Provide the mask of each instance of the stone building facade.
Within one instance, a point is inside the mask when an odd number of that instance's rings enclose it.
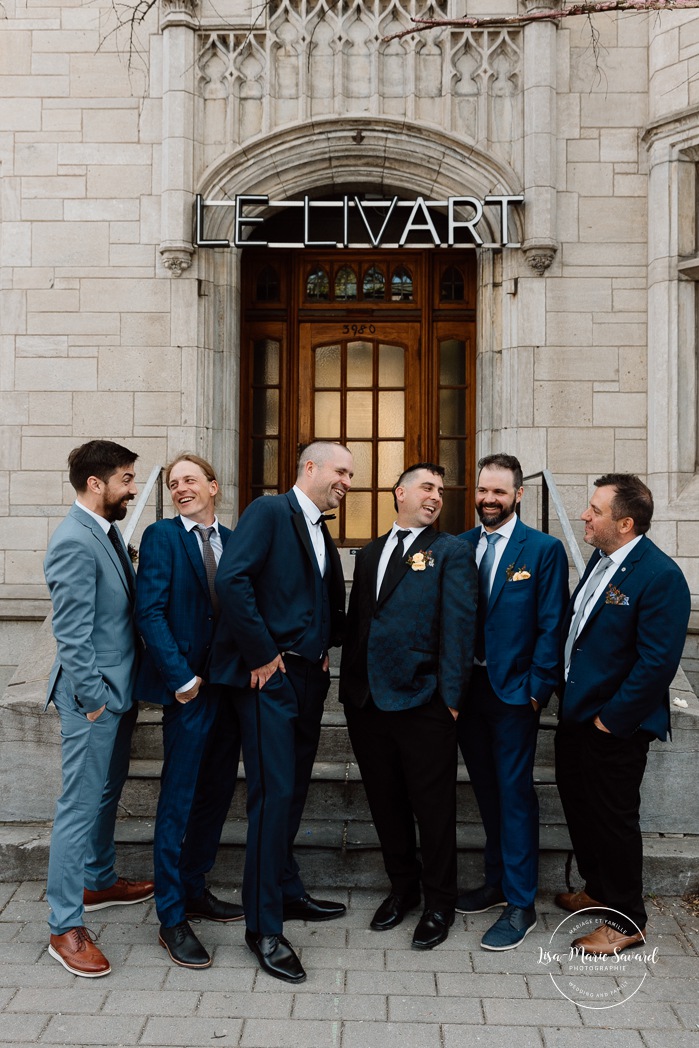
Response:
[[[699,12],[626,13],[507,24],[507,16],[560,11],[563,0],[206,0],[158,0],[136,24],[118,26],[108,0],[5,0],[0,17],[0,121],[2,294],[0,388],[0,606],[7,648],[21,644],[18,622],[42,618],[47,606],[41,561],[50,535],[72,498],[64,465],[69,449],[98,435],[122,441],[140,453],[140,478],[183,447],[198,450],[217,463],[225,490],[224,518],[262,490],[276,490],[288,481],[297,441],[320,434],[335,416],[364,464],[354,515],[336,526],[345,547],[373,533],[386,520],[386,490],[371,502],[369,487],[389,488],[402,455],[443,453],[455,467],[453,524],[469,524],[474,460],[491,449],[517,453],[529,473],[552,470],[571,518],[585,506],[592,478],[611,469],[646,475],[657,499],[653,538],[678,561],[699,599],[699,517],[697,343],[699,104]],[[443,27],[399,38],[414,17],[493,16],[495,7],[501,25]],[[388,381],[404,429],[382,414],[382,352],[405,351],[400,377]],[[380,361],[367,380],[350,377],[355,351]],[[323,386],[320,351],[336,351],[337,379]],[[689,637],[687,670],[697,668]]]

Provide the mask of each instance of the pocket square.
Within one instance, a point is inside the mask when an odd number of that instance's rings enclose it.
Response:
[[[626,595],[614,585],[610,584],[605,592],[605,604],[609,604],[621,606],[629,606],[629,597]]]

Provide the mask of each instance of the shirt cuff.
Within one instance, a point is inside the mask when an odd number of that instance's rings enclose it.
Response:
[[[176,690],[175,694],[180,694],[188,691],[193,688],[196,683],[196,676],[188,682]]]

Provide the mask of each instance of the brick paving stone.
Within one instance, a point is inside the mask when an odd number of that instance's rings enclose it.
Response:
[[[653,969],[653,973],[655,977],[680,978],[696,977],[699,970],[699,958],[695,955],[684,956],[670,955],[663,955],[661,952]]]
[[[198,971],[182,968],[171,963],[164,980],[164,989],[177,991],[184,990],[201,992],[214,991],[234,992],[239,991],[250,991],[253,986],[256,973],[254,969],[232,968],[221,966],[215,966]]]
[[[485,999],[484,1004],[486,1022],[490,1024],[539,1026],[582,1026],[579,1010],[575,1005],[563,999],[557,1000],[517,1000],[511,1001],[495,999]]]
[[[256,958],[244,942],[229,942],[215,946],[212,951],[213,965],[234,968],[250,968],[256,971],[258,964]]]
[[[41,1013],[29,1016],[24,1014],[12,1014],[4,1012],[0,1022],[0,1043],[13,1043],[21,1039],[25,1040],[29,1039],[30,1043],[38,1038],[50,1019],[50,1015]]]
[[[489,951],[478,948],[471,951],[471,961],[475,972],[507,974],[537,974],[537,969],[541,967],[538,961],[538,950],[534,950],[529,947],[528,937],[517,949],[506,951]]]
[[[403,994],[436,995],[436,983],[434,974],[429,972],[377,972],[347,971],[347,992],[354,993]]]
[[[0,923],[0,943],[12,941],[22,941],[25,924],[19,925],[9,923]],[[36,941],[36,930],[34,925],[30,925],[31,933],[33,937],[32,941]]]
[[[111,992],[117,990],[132,990],[137,991],[142,990],[145,984],[152,991],[159,991],[164,985],[166,978],[166,969],[146,969],[142,967],[130,966],[128,962],[117,966],[112,965],[112,972],[106,978],[105,984]],[[72,975],[68,978],[75,979]]]
[[[467,951],[445,948],[441,947],[431,951],[423,951],[412,949],[386,951],[386,970],[396,971],[418,971],[447,972],[468,974],[472,972],[470,955]]]
[[[107,978],[94,980],[73,978],[71,986],[60,988],[52,987],[20,988],[7,1009],[11,1012],[45,1012],[51,1014],[83,1013],[94,1014],[101,1010],[108,993]]]
[[[198,1045],[234,1046],[238,1045],[243,1023],[242,1019],[216,1018],[176,1018],[156,1017],[148,1020],[139,1042],[130,1042],[145,1045],[163,1045],[169,1048],[188,1048]]]
[[[7,1007],[18,991],[15,987],[5,987],[0,989],[0,1011]]]
[[[657,946],[658,953],[665,956],[684,955],[694,953],[685,936],[681,933],[677,935],[667,934],[656,934],[649,930],[645,949],[650,950]]]
[[[440,1025],[423,1023],[418,1024],[385,1022],[385,1023],[349,1021],[343,1024],[342,1048],[441,1048]],[[463,1039],[463,1027],[461,1031]]]
[[[545,1048],[609,1048],[610,1042],[610,1035],[603,1030],[564,1028],[566,1029],[543,1029],[543,1036]],[[615,1030],[613,1037],[613,1048],[643,1048],[644,1043],[640,1033],[634,1030]]]
[[[245,1019],[240,1044],[242,1048],[339,1048],[341,1031],[341,1021],[327,1021],[303,1020]]]
[[[476,1026],[469,1027],[466,1041],[463,1026],[444,1024],[442,1028],[444,1040],[444,1048],[462,1048],[476,1046],[480,1048],[541,1048],[542,1044],[541,1035],[537,1029],[532,1027]]]
[[[400,996],[390,995],[388,999],[388,1013],[390,1022],[428,1022],[474,1024],[481,1024],[485,1021],[480,999],[454,996],[443,997]]]
[[[97,1015],[90,1016],[80,1015],[78,1019],[64,1015],[54,1015],[40,1039],[58,1045],[68,1045],[72,1048],[77,1044],[82,1048],[88,1045],[136,1045],[145,1021],[142,1017],[124,1017]]]
[[[75,978],[56,962],[51,960],[50,964],[24,963],[12,965],[0,958],[0,987],[22,987],[29,988],[34,987],[71,986]]]
[[[227,992],[217,991],[208,991],[201,994],[196,1012],[197,1016],[213,1017],[224,1016],[242,1018],[253,1018],[288,1019],[291,1013],[293,999],[288,995],[254,993],[250,991]],[[195,1008],[191,1008],[190,1014],[194,1013]]]
[[[335,970],[323,969],[307,971],[307,981],[297,985],[286,983],[269,976],[260,969],[257,969],[253,991],[258,992],[311,994],[322,993],[344,993],[347,973],[343,970]]]
[[[349,928],[347,932],[347,944],[349,948],[358,949],[395,950],[412,950],[411,943],[416,921],[406,920],[399,927],[385,932],[377,932],[367,927],[363,928]]]
[[[650,1000],[665,1001],[699,1000],[699,978],[691,979],[654,977],[651,973],[645,980],[633,999],[638,1002]],[[697,964],[697,972],[699,976],[699,958]],[[696,1014],[699,1021],[699,1007]]]
[[[627,1002],[614,1008],[598,1011],[590,1009],[582,1009],[583,1022],[585,1026],[607,1028],[654,1029],[681,1029],[681,1024],[670,1004],[662,1002],[639,1003],[633,998]]]
[[[48,947],[48,932],[46,931],[45,937],[41,942],[29,943],[0,943],[0,975],[4,972],[6,966],[19,966],[36,963]],[[8,985],[5,981],[2,985]]]
[[[126,924],[139,925],[146,922],[150,923],[157,927],[158,921],[154,905],[151,901],[148,901],[125,905],[117,905],[86,913],[86,919],[106,925],[117,924]]]
[[[27,880],[14,883],[14,897],[19,900],[45,900],[45,896],[46,884],[45,880]]]
[[[317,946],[307,946],[300,949],[300,955],[303,966],[308,970],[323,968],[383,971],[385,966],[384,957],[384,951],[358,950],[343,948],[328,949]]]
[[[507,976],[496,974],[437,972],[437,991],[439,996],[486,997],[497,997],[509,999],[522,998],[529,998],[525,977],[521,975],[511,975]]]
[[[683,1026],[699,1035],[699,1006],[696,992],[685,994],[681,994],[679,1001],[673,1005],[673,1009],[679,1017]],[[693,1003],[681,1003],[684,1001]]]
[[[44,900],[22,899],[15,895],[7,904],[0,914],[0,922],[11,922],[42,921],[46,929],[49,912],[48,904]]]
[[[300,994],[294,998],[292,1014],[293,1019],[330,1019],[347,1020],[354,1019],[384,1021],[387,1017],[387,999],[379,995],[367,995],[338,993],[332,994]]]
[[[13,897],[18,889],[18,885],[14,882],[7,882],[3,883],[0,883],[0,912]]]
[[[305,946],[315,946],[327,948],[343,948],[347,946],[348,929],[346,921],[334,921],[317,924],[294,922],[287,922],[284,928],[284,934],[293,943],[295,948],[301,948]]]
[[[563,976],[558,975],[555,984],[548,974],[527,976],[525,977],[529,990],[529,996],[533,999],[551,999],[558,1000],[565,999],[561,991],[567,992],[568,997],[576,999],[576,989],[579,995],[580,988],[588,993],[617,993],[618,983],[614,977],[593,977],[589,975],[584,975],[584,985],[573,979],[574,986],[569,990],[567,986],[567,981]]]
[[[149,1017],[162,1015],[171,1016],[192,1016],[196,1010],[201,995],[196,991],[169,991],[156,989],[140,990],[132,989],[128,990],[124,989],[111,990],[111,977],[109,983],[110,991],[102,1009],[103,1014],[113,1014]]]
[[[697,1030],[677,1032],[666,1030],[662,1031],[653,1031],[651,1030],[643,1033],[643,1039],[647,1048],[696,1048],[697,1042]]]
[[[113,924],[103,925],[100,929],[100,937],[106,941],[130,945],[144,944],[157,944],[159,927],[158,923],[127,923],[121,922]],[[85,921],[90,922],[92,914],[87,913]]]

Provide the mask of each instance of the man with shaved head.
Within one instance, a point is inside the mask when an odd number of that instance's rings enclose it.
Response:
[[[329,687],[328,648],[343,642],[345,591],[340,557],[329,535],[323,513],[336,509],[350,488],[353,471],[352,455],[344,445],[328,441],[314,441],[300,454],[296,484],[285,494],[259,497],[245,510],[221,557],[215,586],[221,606],[221,620],[212,655],[210,679],[234,687],[234,704],[239,717],[248,796],[248,829],[243,889],[247,944],[266,973],[293,984],[305,980],[305,970],[282,931],[285,920],[323,921],[343,916],[346,907],[339,903],[312,899],[306,892],[291,848],[301,820],[319,739],[323,705]]]

